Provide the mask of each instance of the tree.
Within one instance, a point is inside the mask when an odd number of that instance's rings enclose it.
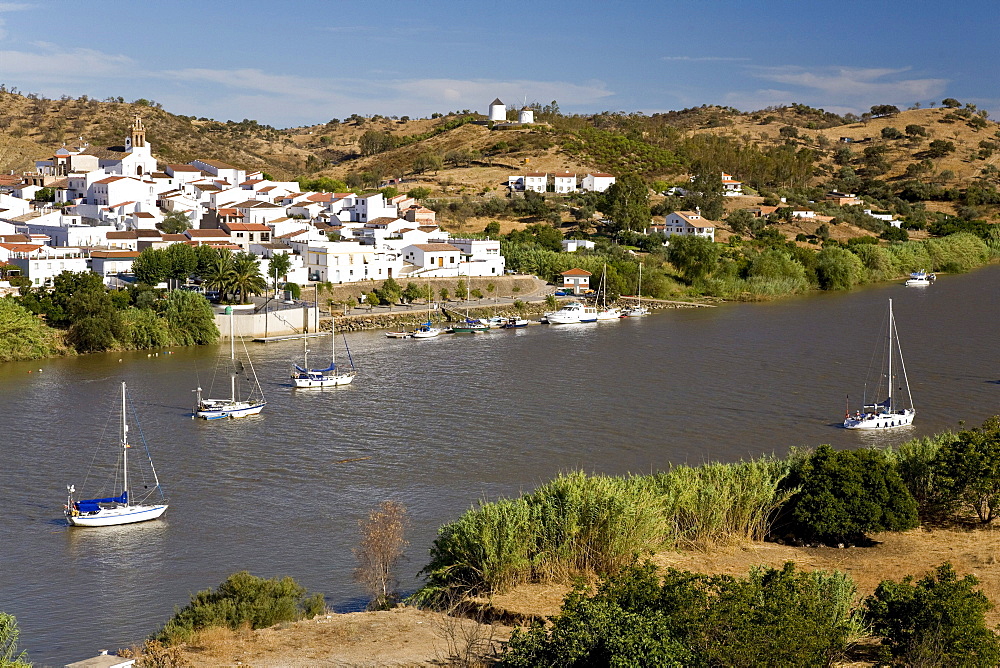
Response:
[[[475,299],[481,302],[483,296],[483,292],[478,288],[474,288],[476,289],[471,290],[470,294],[471,298]]]
[[[912,137],[923,136],[927,136],[927,130],[923,126],[916,124],[909,124],[905,126],[904,131],[908,136]]]
[[[442,287],[439,292],[440,297],[441,301],[449,301],[450,292],[447,287]]]
[[[44,187],[35,193],[34,201],[45,202],[53,202],[55,198],[55,189],[47,187]]]
[[[895,140],[903,138],[904,134],[895,127],[888,126],[881,129],[881,138],[888,140]]]
[[[167,234],[175,234],[182,233],[192,227],[191,221],[184,212],[176,211],[172,211],[164,216],[162,220],[158,225],[161,231]]]
[[[650,224],[649,190],[645,182],[638,176],[634,174],[625,174],[606,190],[599,204],[599,208],[611,221],[611,227],[615,230],[644,230]]]
[[[957,99],[953,98],[946,98],[941,101],[941,105],[949,109],[961,107],[961,103]]]
[[[784,126],[779,129],[779,135],[786,139],[797,138],[799,135],[798,127],[794,126]]]
[[[431,189],[423,186],[419,186],[411,189],[407,192],[407,196],[417,200],[421,200],[425,199],[431,195]]]
[[[223,300],[228,295],[235,292],[232,280],[233,254],[227,250],[215,250],[213,254],[199,259],[205,261],[205,266],[199,269],[201,273],[206,289],[218,291]]]
[[[213,310],[205,297],[195,292],[183,290],[174,290],[168,295],[163,312],[171,338],[176,345],[202,345],[215,343],[220,335],[215,323]]]
[[[361,542],[353,551],[359,565],[354,572],[354,579],[362,585],[372,598],[368,609],[382,610],[393,607],[398,599],[396,568],[408,543],[405,539],[405,532],[407,521],[406,509],[402,504],[392,501],[385,501],[378,508],[371,511],[367,519],[359,520]]]
[[[484,234],[491,237],[497,237],[500,233],[500,223],[496,221],[492,221],[488,223],[484,230]]]
[[[870,111],[871,117],[875,118],[880,117],[894,115],[898,114],[900,110],[894,105],[882,104],[872,106]]]
[[[994,606],[981,591],[975,590],[980,581],[971,574],[960,579],[950,563],[946,563],[914,584],[912,575],[897,583],[889,580],[883,581],[864,603],[865,615],[876,633],[884,637],[883,644],[886,660],[893,656],[905,666],[937,666],[994,667],[1000,662],[1000,638],[986,625],[985,614]]]
[[[266,282],[260,272],[260,267],[257,257],[247,252],[239,252],[233,259],[230,276],[231,285],[235,293],[239,294],[241,303],[249,303],[251,294],[262,294],[267,290]]]
[[[691,235],[671,235],[667,255],[667,259],[681,274],[689,283],[705,277],[714,270],[718,262],[720,252],[717,246],[711,241],[703,237]]]
[[[559,303],[555,296],[550,294],[545,297],[545,305],[547,309],[553,310],[557,310],[559,307]]]
[[[269,261],[268,268],[268,276],[273,280],[276,275],[283,280],[287,280],[287,275],[291,268],[291,260],[287,252],[273,254]]]
[[[0,612],[0,668],[30,668],[26,652],[18,650],[19,630],[15,616],[7,613]]]
[[[824,248],[817,256],[816,271],[820,287],[825,290],[833,290],[850,289],[860,281],[864,270],[862,263],[856,255],[845,249],[837,247]]]
[[[935,504],[940,510],[950,513],[973,511],[982,523],[991,523],[1000,508],[1000,415],[986,420],[980,428],[962,431],[955,439],[941,447],[931,465],[932,474],[936,482]]]
[[[168,278],[170,271],[163,249],[148,247],[142,251],[132,264],[132,272],[138,282],[145,285],[154,286]]]
[[[744,209],[738,209],[729,214],[726,218],[725,221],[733,232],[739,234],[744,234],[748,232],[756,218],[748,211]]]
[[[168,245],[162,250],[167,271],[167,277],[176,281],[186,282],[188,278],[196,272],[198,265],[198,257],[193,247],[181,243]]]
[[[905,530],[917,526],[919,521],[915,501],[894,467],[882,451],[871,449],[848,451],[835,451],[828,445],[821,445],[812,455],[795,462],[785,483],[786,489],[799,489],[781,510],[788,530],[794,536],[810,540],[856,543],[872,532]]]
[[[932,158],[941,158],[955,151],[955,146],[953,142],[945,140],[936,139],[930,142],[927,152],[927,155]]]

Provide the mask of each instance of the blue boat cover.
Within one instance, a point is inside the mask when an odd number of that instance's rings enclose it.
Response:
[[[100,510],[100,503],[109,503],[128,504],[128,494],[125,490],[121,496],[95,499],[80,500],[75,504],[77,509],[81,512],[95,512]]]
[[[331,362],[331,365],[324,369],[305,369],[296,364],[294,366],[297,372],[306,374],[311,373],[324,373],[331,372],[336,370],[336,364]]]

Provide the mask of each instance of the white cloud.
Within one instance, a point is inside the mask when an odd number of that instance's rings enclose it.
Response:
[[[36,43],[37,52],[6,50],[0,51],[0,60],[6,77],[8,72],[16,73],[18,77],[39,83],[60,84],[74,84],[81,81],[115,77],[133,76],[137,74],[135,61],[124,55],[107,54],[93,49],[83,48],[63,50],[55,45],[47,43]]]
[[[772,68],[751,68],[751,73],[756,77],[802,88],[806,91],[825,96],[842,103],[859,103],[866,104],[896,102],[904,103],[936,97],[943,93],[948,83],[947,79],[929,78],[905,78],[899,77],[910,69],[829,67],[812,70],[796,66]]]

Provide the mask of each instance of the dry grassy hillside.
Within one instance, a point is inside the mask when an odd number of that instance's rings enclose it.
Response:
[[[24,171],[63,143],[78,143],[80,137],[96,146],[120,146],[135,113],[142,115],[155,156],[162,162],[187,162],[196,157],[208,157],[246,168],[266,170],[277,178],[326,176],[342,180],[358,174],[405,178],[405,188],[427,186],[434,197],[484,194],[498,190],[509,174],[528,171],[585,173],[601,169],[585,152],[566,150],[587,128],[598,128],[647,146],[678,153],[677,163],[661,172],[663,178],[684,182],[691,156],[684,154],[684,142],[705,133],[729,138],[739,145],[752,144],[764,150],[784,145],[816,152],[815,184],[825,183],[842,168],[834,162],[837,151],[847,146],[855,154],[852,166],[860,171],[864,149],[884,146],[887,171],[876,177],[891,182],[913,177],[948,187],[964,187],[978,178],[997,187],[1000,182],[1000,136],[996,122],[985,121],[968,109],[919,109],[845,125],[839,116],[800,106],[745,113],[733,109],[708,106],[653,116],[602,114],[591,117],[556,117],[548,124],[492,130],[480,124],[454,125],[461,120],[457,115],[431,119],[352,118],[308,127],[279,130],[250,121],[224,122],[173,115],[151,104],[65,98],[49,100],[0,91],[0,170]],[[364,133],[377,133],[393,137],[400,146],[368,156],[360,156]],[[429,154],[445,158],[443,167],[415,173],[414,161]],[[956,149],[946,156],[930,157],[927,151],[934,140],[951,142]],[[883,128],[899,129],[901,139],[883,139]],[[466,152],[471,158],[457,163],[446,158],[453,152]],[[908,136],[907,126],[919,126],[927,135]],[[929,209],[950,210],[950,203],[930,203]]]

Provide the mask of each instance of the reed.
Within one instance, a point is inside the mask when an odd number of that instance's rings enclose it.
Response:
[[[431,549],[431,561],[423,570],[429,582],[413,599],[419,604],[435,604],[456,594],[500,592],[526,581],[562,579],[581,574],[608,575],[658,550],[695,545],[701,546],[761,539],[766,535],[773,512],[793,493],[778,489],[788,470],[787,464],[771,457],[753,461],[697,467],[681,466],[653,476],[589,476],[581,472],[566,473],[519,498],[479,504],[456,521],[442,527]]]

